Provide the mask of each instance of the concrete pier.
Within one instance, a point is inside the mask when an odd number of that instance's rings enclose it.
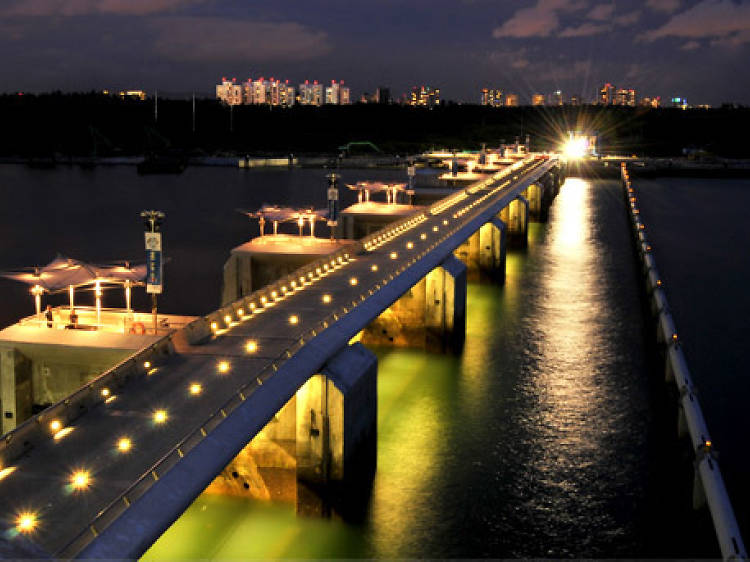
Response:
[[[528,244],[529,202],[524,196],[519,196],[502,209],[497,218],[501,220],[507,227],[507,233],[508,245],[514,247],[526,247]]]
[[[142,349],[149,347],[195,318],[160,314],[157,335],[151,331],[151,315],[120,310],[104,310],[101,317],[102,325],[94,326],[93,312],[81,306],[78,311],[81,321],[78,329],[66,329],[68,308],[53,308],[54,321],[51,327],[34,317],[25,318],[0,332],[0,408],[2,412],[2,433],[6,433],[42,409],[63,399],[100,374]]]
[[[413,286],[408,291],[360,333],[360,341],[366,345],[392,345],[402,347],[419,347],[437,351],[458,350],[462,347],[465,336],[466,316],[466,294],[467,266],[452,255]]]
[[[385,227],[389,224],[398,220],[403,219],[420,211],[423,207],[413,205],[389,203],[372,201],[367,201],[352,205],[341,212],[338,230],[339,237],[347,239],[360,239]]]
[[[298,480],[315,485],[321,485],[348,480],[361,471],[374,471],[376,447],[377,405],[377,358],[360,343],[346,347],[328,361],[321,371],[307,380],[295,394],[207,488],[206,492],[297,503],[299,491]]]
[[[291,273],[301,267],[321,257],[335,252],[352,243],[350,240],[333,240],[317,237],[278,234],[257,237],[231,250],[231,254],[224,266],[221,305],[225,306]]]

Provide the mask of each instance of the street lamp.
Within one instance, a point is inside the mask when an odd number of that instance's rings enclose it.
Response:
[[[161,230],[162,222],[165,217],[165,213],[155,210],[143,210],[140,215],[144,222],[147,271],[146,282],[146,292],[152,294],[152,304],[153,326],[155,336],[157,332],[157,294],[162,293],[163,287],[162,248]]]

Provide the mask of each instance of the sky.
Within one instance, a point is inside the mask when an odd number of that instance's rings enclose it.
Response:
[[[523,103],[533,94],[557,91],[591,100],[602,83],[637,89],[639,96],[686,97],[691,104],[750,103],[750,0],[411,0],[0,0],[0,92],[138,88],[175,96],[195,91],[209,96],[221,77],[276,77],[296,84],[305,80],[344,80],[356,97],[384,85],[397,95],[418,84],[440,87],[443,99],[477,103],[481,87],[488,87],[519,94]]]

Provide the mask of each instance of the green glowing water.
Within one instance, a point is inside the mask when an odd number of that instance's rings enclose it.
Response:
[[[362,525],[352,525],[341,520],[297,517],[294,506],[203,494],[144,556],[144,560],[275,558],[395,557],[403,554],[403,546],[411,543],[415,525],[421,527],[429,522],[415,520],[427,513],[439,518],[442,514],[430,506],[437,479],[442,477],[440,459],[445,457],[447,443],[440,435],[459,409],[480,416],[470,405],[481,402],[474,393],[481,391],[479,379],[487,373],[482,368],[491,344],[492,320],[500,314],[508,299],[498,298],[503,291],[490,285],[470,285],[467,298],[469,317],[465,350],[461,356],[455,357],[402,349],[378,349],[379,370],[378,387],[378,468],[374,480],[368,520]],[[524,260],[513,254],[508,263],[509,280],[516,275]],[[537,232],[541,226],[533,224],[532,229]]]

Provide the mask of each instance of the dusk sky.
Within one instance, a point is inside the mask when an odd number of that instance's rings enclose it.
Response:
[[[261,76],[288,79],[293,84],[306,80],[344,79],[355,95],[388,85],[396,96],[413,85],[427,84],[442,88],[443,98],[477,103],[481,87],[493,87],[520,94],[523,103],[533,92],[548,93],[557,89],[589,99],[603,81],[637,89],[639,96],[685,96],[692,103],[750,102],[750,0],[648,0],[644,2],[592,0],[285,0],[281,2],[209,0],[2,0],[0,7],[0,48],[4,54],[0,72],[0,91],[87,90],[109,88],[139,88],[175,94],[194,91],[209,94],[222,75],[240,80]]]

